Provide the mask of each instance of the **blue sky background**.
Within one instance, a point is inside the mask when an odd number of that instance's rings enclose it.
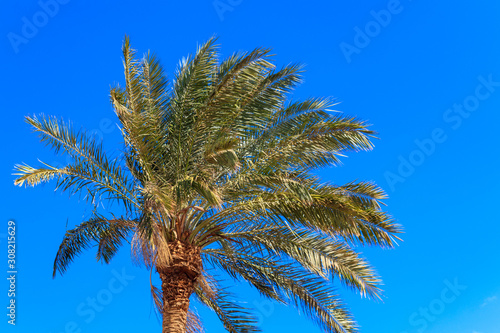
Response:
[[[160,332],[160,325],[153,312],[149,288],[149,272],[131,265],[127,248],[108,267],[95,262],[93,251],[80,257],[64,277],[51,278],[53,260],[65,231],[90,215],[90,207],[65,194],[55,193],[50,185],[27,189],[13,187],[13,164],[24,162],[38,166],[37,158],[50,163],[59,159],[38,142],[38,138],[23,120],[25,114],[42,113],[61,116],[102,136],[110,151],[120,143],[119,131],[113,124],[116,120],[108,100],[109,86],[124,81],[120,49],[124,34],[129,34],[140,55],[150,49],[159,55],[168,73],[172,74],[180,59],[212,35],[219,35],[223,55],[260,46],[273,47],[278,65],[294,62],[306,63],[305,80],[293,97],[335,96],[340,103],[338,110],[367,119],[380,134],[374,151],[349,156],[342,167],[320,171],[325,179],[341,183],[356,179],[374,180],[388,192],[387,209],[405,228],[404,240],[396,250],[360,249],[375,266],[385,282],[384,302],[370,301],[340,289],[365,333],[451,332],[456,333],[500,333],[499,236],[498,196],[500,157],[498,131],[500,104],[500,4],[496,1],[356,1],[338,4],[332,1],[269,1],[229,0],[207,1],[95,1],[61,0],[58,8],[50,7],[51,15],[42,14],[48,2],[5,0],[0,16],[0,63],[3,80],[1,87],[3,124],[0,173],[2,205],[0,239],[3,256],[2,267],[6,267],[6,244],[7,220],[14,219],[17,224],[17,326],[7,325],[7,282],[1,283],[2,307],[2,332],[74,333],[79,332]],[[242,299],[257,309],[263,332],[321,332],[297,310],[264,301],[249,288],[238,286]],[[208,332],[220,332],[222,328],[215,315],[198,306]],[[94,310],[88,303],[93,298],[101,299]],[[35,21],[36,31],[27,27]]]

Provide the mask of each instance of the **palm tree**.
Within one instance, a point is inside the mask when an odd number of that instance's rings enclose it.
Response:
[[[345,152],[371,150],[373,133],[363,121],[328,110],[335,104],[328,98],[311,98],[301,101],[290,101],[290,93],[301,80],[302,66],[294,64],[276,70],[270,59],[270,50],[259,48],[247,53],[237,53],[222,61],[218,57],[218,48],[213,38],[200,47],[194,55],[182,60],[170,85],[156,56],[150,53],[138,60],[126,37],[123,48],[126,86],[112,89],[110,95],[124,139],[122,158],[110,159],[101,144],[84,131],[76,131],[69,122],[41,115],[25,118],[48,146],[70,155],[72,162],[65,167],[16,165],[16,185],[34,186],[55,179],[58,189],[85,196],[95,209],[92,217],[66,233],[54,262],[54,274],[63,274],[75,257],[96,243],[98,260],[109,263],[123,242],[130,242],[133,260],[161,277],[161,288],[151,285],[153,298],[163,317],[163,333],[194,332],[201,329],[201,321],[188,309],[192,295],[215,312],[229,332],[257,332],[256,321],[249,309],[236,302],[214,273],[221,271],[256,288],[264,297],[301,308],[327,332],[354,332],[358,329],[353,317],[333,289],[333,279],[365,296],[380,297],[380,279],[371,267],[353,248],[359,245],[393,246],[401,229],[379,205],[385,193],[371,182],[352,182],[341,186],[321,181],[313,172],[319,168],[338,165]],[[104,200],[118,202],[122,213],[118,215],[96,208]]]

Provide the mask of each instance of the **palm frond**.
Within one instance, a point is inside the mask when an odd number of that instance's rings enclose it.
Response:
[[[109,226],[105,229],[100,232],[98,242],[97,260],[103,261],[108,264],[117,252],[123,243],[123,241],[128,240],[131,232],[136,229],[137,222],[124,219],[120,218],[116,219],[108,220]]]
[[[34,185],[42,181],[47,181],[58,175],[58,186],[66,190],[74,186],[74,193],[79,192],[86,187],[92,199],[99,194],[109,194],[111,198],[119,198],[129,209],[133,206],[138,206],[132,187],[133,183],[127,177],[119,165],[117,160],[110,160],[104,152],[102,146],[97,143],[83,132],[75,132],[69,124],[57,119],[43,116],[39,119],[36,115],[32,117],[26,117],[26,121],[34,127],[35,131],[39,132],[41,140],[49,145],[57,152],[63,150],[71,156],[74,163],[64,168],[56,168],[46,164],[47,168],[35,169],[26,165],[17,167],[18,175],[22,176],[14,182],[21,186],[25,181]]]
[[[305,311],[323,329],[327,332],[337,333],[342,332],[356,332],[357,328],[352,316],[331,288],[325,283],[325,279],[316,277],[292,264],[279,265],[276,257],[269,256],[265,259],[254,253],[246,253],[247,248],[237,248],[226,244],[223,251],[209,250],[204,252],[216,261],[208,261],[213,262],[235,278],[241,277],[257,289],[263,296],[286,303],[291,303]]]
[[[284,255],[300,264],[312,273],[324,278],[338,278],[341,283],[358,291],[362,296],[367,295],[373,297],[380,298],[380,289],[381,281],[370,265],[348,246],[344,242],[333,239],[323,234],[305,229],[297,229],[291,230],[286,227],[275,226],[273,227],[268,224],[259,224],[251,226],[236,228],[231,232],[225,232],[221,235],[227,239],[234,239],[244,243],[248,247],[259,249],[266,252],[270,252],[281,257]]]
[[[14,175],[19,176],[14,182],[15,185],[22,186],[24,185],[29,186],[35,186],[39,184],[47,182],[53,179],[53,178],[57,178],[65,174],[65,169],[57,168],[46,164],[47,168],[34,168],[26,164],[22,165],[15,165],[15,171]]]
[[[228,332],[235,333],[243,333],[260,332],[260,329],[256,326],[257,322],[256,318],[252,316],[251,311],[247,308],[235,302],[232,294],[217,285],[214,278],[206,274],[200,282],[195,290],[195,293],[199,301],[214,311],[221,321]]]
[[[53,278],[57,273],[64,274],[71,262],[84,250],[88,249],[94,243],[99,244],[98,252],[97,256],[98,260],[103,260],[107,263],[116,252],[124,239],[126,239],[128,234],[134,227],[134,222],[122,218],[118,219],[108,220],[101,216],[96,216],[82,223],[72,230],[67,231],[62,242],[59,247],[54,261],[53,272]]]

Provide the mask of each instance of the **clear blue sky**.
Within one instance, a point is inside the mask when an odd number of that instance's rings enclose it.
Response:
[[[65,276],[52,279],[52,261],[67,226],[72,227],[90,214],[90,208],[76,198],[53,192],[53,185],[27,189],[13,187],[13,164],[23,162],[37,165],[37,158],[49,162],[57,160],[23,121],[24,115],[41,112],[64,117],[101,135],[110,150],[120,142],[119,131],[108,123],[116,120],[108,100],[109,86],[124,81],[120,49],[124,34],[128,34],[140,54],[150,49],[158,53],[170,74],[183,56],[214,34],[219,36],[223,54],[264,46],[274,48],[278,65],[299,61],[306,64],[305,82],[296,92],[295,97],[334,96],[341,102],[337,109],[369,120],[380,134],[374,151],[349,156],[342,167],[322,171],[323,178],[340,183],[355,179],[374,180],[390,194],[387,208],[405,228],[404,240],[396,250],[364,249],[360,250],[376,267],[386,283],[383,303],[362,299],[349,291],[341,290],[365,333],[430,332],[449,333],[498,333],[500,325],[500,258],[498,199],[500,156],[498,130],[500,119],[500,2],[430,1],[421,0],[341,2],[335,1],[269,1],[253,0],[183,1],[96,1],[60,0],[58,7],[43,5],[52,1],[4,1],[0,14],[1,86],[3,126],[2,137],[0,239],[2,267],[6,267],[6,244],[7,220],[16,220],[18,244],[17,327],[6,325],[7,282],[1,282],[2,310],[1,332],[160,332],[160,325],[152,311],[148,272],[132,266],[126,249],[108,267],[95,262],[93,251],[79,257]],[[254,292],[239,286],[242,298],[258,309],[264,332],[320,332],[316,327],[294,309],[263,302]],[[222,331],[216,316],[199,307],[209,333]]]

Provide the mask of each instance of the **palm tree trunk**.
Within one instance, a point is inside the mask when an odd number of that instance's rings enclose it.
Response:
[[[156,267],[162,281],[163,303],[163,333],[186,333],[187,316],[189,307],[189,296],[193,293],[197,279],[201,272],[202,264],[200,253],[200,248],[185,244],[179,241],[168,244],[172,258],[172,260],[169,265],[164,267]]]

